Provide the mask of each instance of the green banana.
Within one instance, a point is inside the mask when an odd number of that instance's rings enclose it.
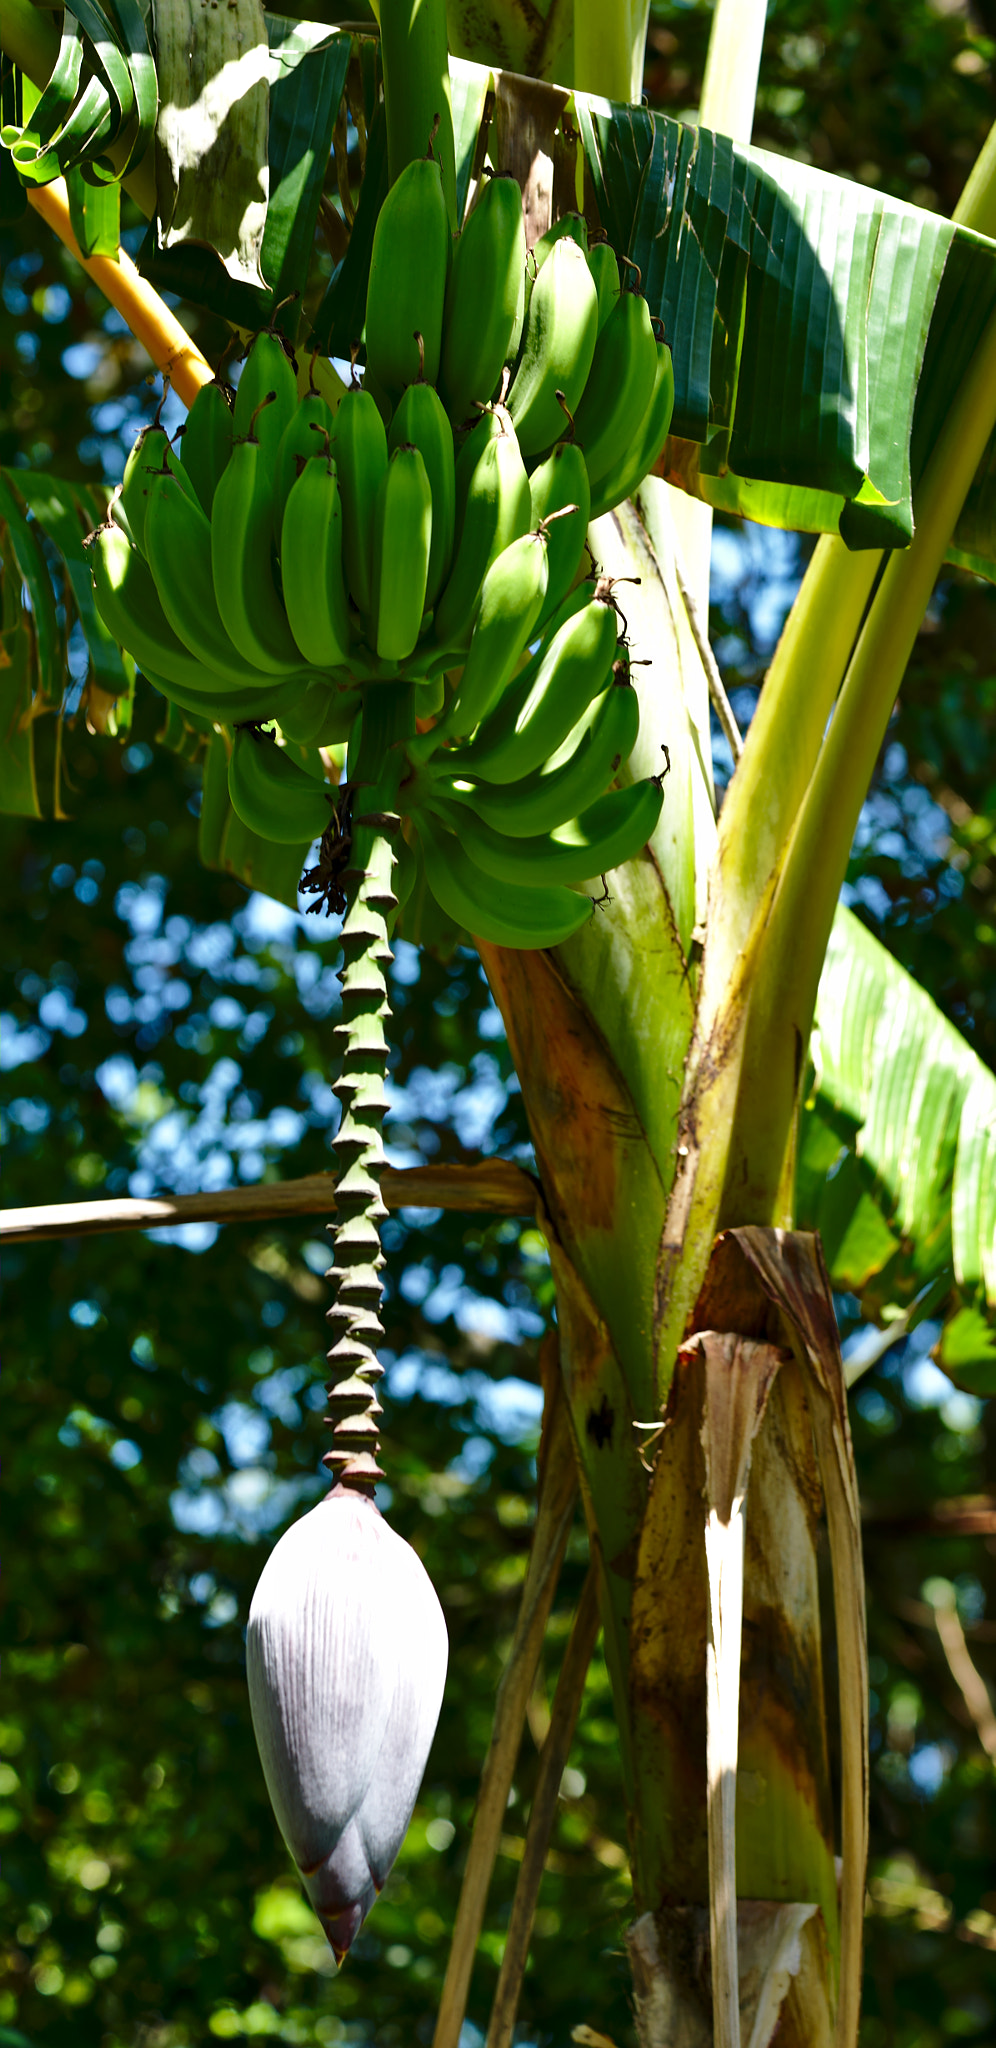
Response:
[[[298,687],[280,720],[280,730],[285,739],[301,745],[317,745],[317,736],[327,723],[331,706],[339,694],[333,685],[321,678],[313,678]]]
[[[321,836],[329,822],[331,792],[292,759],[270,734],[251,727],[236,730],[228,772],[229,797],[238,816],[250,830],[277,844],[296,845]]]
[[[485,181],[455,247],[446,298],[439,389],[452,422],[464,421],[475,402],[487,403],[496,388],[517,327],[523,318],[526,252],[520,187],[514,177],[501,173]]]
[[[435,385],[439,369],[444,307],[451,238],[439,164],[426,156],[408,163],[388,192],[377,219],[373,237],[367,293],[365,334],[368,366],[394,402],[408,383],[414,382],[421,372],[415,332],[423,337],[425,379]]]
[[[462,528],[471,478],[487,443],[503,432],[514,432],[506,407],[496,403],[482,408],[475,423],[463,440],[457,455],[455,470],[455,525],[458,536]]]
[[[283,601],[292,636],[306,664],[321,670],[336,670],[347,661],[350,632],[349,606],[342,568],[342,509],[334,463],[321,454],[306,460],[287,497],[280,537]]]
[[[217,608],[226,630],[244,660],[274,674],[291,673],[303,666],[274,581],[271,553],[272,538],[274,465],[260,441],[254,436],[236,441],[229,463],[218,484],[210,528],[211,567]],[[273,408],[264,400],[260,418]]]
[[[235,397],[233,432],[235,441],[244,440],[254,433],[263,451],[265,469],[274,478],[280,440],[298,406],[297,374],[294,359],[283,340],[273,331],[258,333],[252,343],[242,369]],[[272,392],[272,403],[265,403]]]
[[[621,282],[618,262],[610,243],[605,239],[589,247],[587,260],[596,286],[599,308],[598,323],[600,334],[618,300],[621,288]]]
[[[429,887],[421,844],[411,827],[413,838],[397,841],[400,858],[404,861],[404,882],[406,896],[395,927],[397,934],[445,959],[451,957],[457,944],[471,944],[469,933],[445,914]],[[398,874],[393,879],[393,889],[401,902]],[[406,851],[400,855],[402,845]]]
[[[166,471],[174,476],[188,496],[196,496],[189,477],[175,455],[165,430],[156,423],[140,431],[126,462],[118,502],[128,531],[142,554],[147,556],[146,526],[151,491],[154,478]]]
[[[285,714],[290,715],[300,699],[301,687],[297,681],[279,681],[274,678],[262,677],[259,684],[244,683],[241,689],[209,676],[204,685],[196,688],[175,682],[151,669],[142,669],[147,680],[171,703],[183,710],[224,726],[233,727],[241,723],[283,718]]]
[[[616,649],[618,617],[611,603],[597,596],[562,624],[541,650],[538,657],[506,691],[471,743],[460,749],[459,771],[499,785],[517,781],[537,769],[559,746],[596,695],[605,687]]]
[[[519,883],[494,884],[466,854],[458,838],[425,812],[416,821],[426,876],[430,888],[443,912],[459,927],[485,941],[518,949],[535,949],[558,945],[571,936],[592,914],[592,900],[559,885],[532,887]]]
[[[568,213],[556,221],[537,240],[529,252],[525,268],[523,309],[517,345],[509,359],[512,364],[517,363],[522,341],[522,335],[536,281],[540,272],[554,249],[561,240],[570,240],[587,258],[587,228],[583,217],[576,213]]]
[[[569,212],[561,217],[537,239],[532,250],[536,276],[542,268],[556,246],[561,240],[570,239],[586,256],[588,249],[587,226],[583,216],[576,212]]]
[[[414,651],[421,626],[430,556],[433,504],[424,460],[416,447],[399,445],[392,454],[378,492],[373,521],[373,591],[371,617],[376,655],[381,659],[401,663]]]
[[[660,455],[670,427],[674,401],[674,376],[670,350],[665,343],[657,343],[657,369],[652,398],[638,433],[629,449],[612,468],[602,475],[592,493],[591,518],[595,519],[635,492]]]
[[[200,504],[207,517],[211,517],[217,483],[231,456],[234,430],[233,410],[229,388],[215,381],[201,387],[189,410],[180,445],[183,469],[192,482]]]
[[[579,447],[572,441],[561,441],[530,477],[531,515],[534,528],[549,518],[549,572],[546,598],[536,621],[536,631],[542,631],[575,580],[582,563],[590,514],[590,489],[586,463]]]
[[[171,474],[153,478],[146,527],[150,564],[165,614],[182,641],[212,675],[238,687],[265,682],[274,668],[255,664],[232,640],[217,605],[212,572],[212,542],[218,531],[218,494],[215,521],[209,523],[199,504],[181,488]],[[293,663],[285,664],[283,674],[302,665],[295,649]],[[223,490],[231,470],[230,464],[218,488]],[[163,662],[154,665],[165,674]]]
[[[310,391],[300,402],[283,432],[277,453],[274,490],[274,537],[279,551],[284,512],[288,498],[304,463],[311,458],[328,452],[334,424],[334,415],[323,397]]]
[[[473,732],[499,699],[516,668],[529,641],[546,594],[548,577],[548,536],[543,530],[512,541],[490,565],[483,581],[467,659],[453,699],[431,738],[437,743],[441,737],[456,738]]]
[[[106,525],[96,530],[89,559],[97,609],[114,638],[130,653],[144,674],[168,676],[170,682],[202,693],[215,683],[214,673],[180,639],[165,614],[151,569],[143,557],[117,526]]]
[[[107,517],[126,537],[132,547],[136,548],[136,543],[134,533],[121,499],[121,486],[119,485],[112,493],[109,500],[107,510]]]
[[[529,531],[531,505],[528,479],[515,432],[499,419],[499,431],[486,440],[469,478],[451,573],[436,604],[433,623],[433,637],[441,648],[458,649],[469,641],[483,580],[491,564],[506,547]]]
[[[377,495],[388,466],[387,432],[373,396],[357,384],[346,390],[336,415],[333,450],[343,508],[343,550],[346,578],[354,602],[361,612],[369,615],[372,604],[373,519]]]
[[[406,389],[392,418],[388,440],[390,452],[405,444],[415,447],[421,454],[430,486],[432,515],[430,548],[424,606],[430,609],[451,566],[455,528],[455,466],[452,428],[439,396],[433,386],[418,380]]]
[[[581,445],[593,489],[618,462],[620,449],[627,450],[638,438],[654,393],[657,376],[657,347],[646,299],[629,289],[620,293],[615,307],[598,338],[589,376],[575,414],[575,433]]]
[[[395,842],[396,863],[392,877],[392,887],[401,913],[408,902],[417,883],[419,865],[416,853],[403,837],[399,834]]]
[[[346,741],[361,701],[358,693],[331,687],[321,679],[314,679],[296,692],[281,713],[279,720],[281,731],[288,740],[307,746],[320,747],[340,744]]]
[[[663,799],[658,781],[645,779],[601,795],[581,815],[554,829],[538,835],[512,837],[488,824],[468,806],[439,805],[448,826],[458,834],[463,851],[484,874],[501,884],[579,884],[621,865],[641,852],[658,822]]]
[[[533,289],[538,275],[558,242],[569,238],[587,257],[588,247],[586,223],[581,215],[574,211],[562,216],[555,222],[537,239],[529,253],[526,263],[523,318],[527,312]]]
[[[585,256],[574,241],[567,236],[557,241],[538,274],[527,309],[520,359],[506,400],[524,456],[542,456],[561,435],[564,428],[564,406],[573,413],[581,397],[592,364],[598,332],[598,296]]]
[[[496,786],[440,774],[433,790],[455,803],[466,804],[489,826],[513,838],[551,831],[580,814],[604,792],[637,743],[640,716],[638,694],[627,681],[615,680],[595,701],[555,755],[530,775],[512,783]],[[429,772],[448,764],[445,756],[432,763]]]

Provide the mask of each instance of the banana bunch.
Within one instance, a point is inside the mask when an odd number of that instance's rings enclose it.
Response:
[[[644,297],[624,285],[608,243],[589,244],[579,215],[559,221],[526,257],[520,189],[510,176],[487,178],[460,236],[451,238],[438,165],[431,154],[408,165],[390,189],[375,227],[366,306],[364,375],[342,389],[324,364],[320,391],[275,332],[260,333],[247,352],[235,398],[218,382],[197,394],[176,452],[157,422],[136,442],[108,522],[93,538],[91,561],[97,604],[110,630],[167,699],[230,730],[229,800],[245,827],[278,845],[297,846],[333,827],[322,750],[358,742],[370,693],[399,680],[411,685],[413,727],[400,800],[407,836],[400,890],[423,878],[446,918],[482,937],[517,946],[557,944],[589,916],[591,899],[578,888],[645,845],[661,806],[656,783],[610,787],[634,746],[637,712],[610,593],[580,582],[588,523],[635,488],[666,438],[674,395],[669,351],[656,337]]]

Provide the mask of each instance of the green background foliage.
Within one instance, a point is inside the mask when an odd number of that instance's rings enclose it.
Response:
[[[319,1221],[69,1240],[5,1254],[7,1642],[0,1742],[0,1828],[4,1833],[0,2039],[106,2048],[181,2048],[218,2038],[373,2044],[429,2040],[498,1678],[524,1567],[535,1475],[538,1339],[551,1311],[550,1271],[534,1227],[404,1211],[389,1222],[385,1447],[393,1523],[418,1546],[443,1600],[452,1649],[446,1703],[412,1829],[393,1877],[338,1980],[278,1838],[255,1757],[244,1686],[242,1630],[259,1567],[281,1527],[320,1493],[324,1246]],[[195,861],[199,772],[160,744],[162,702],[142,683],[127,743],[95,739],[69,717],[63,792],[70,824],[5,822],[4,1199],[12,1205],[290,1177],[330,1165],[329,1044],[337,1004],[334,930],[268,907]],[[996,1682],[994,1539],[936,1533],[940,1504],[996,1492],[996,1441],[989,1413],[936,1374],[927,1323],[858,1383],[850,1403],[866,1524],[872,1688],[872,1857],[864,2041],[871,2048],[939,2048],[952,2039],[989,2043],[996,2028],[996,1780],[950,1676],[931,1615],[931,1580],[953,1583],[973,1659]],[[996,1065],[996,592],[956,573],[945,580],[918,643],[852,857],[848,899],[992,1067]],[[776,0],[769,17],[755,140],[946,213],[992,118],[993,10]],[[0,460],[93,481],[118,477],[134,429],[154,408],[141,354],[62,250],[30,219],[2,232]],[[565,1784],[521,2008],[520,2041],[558,2044],[582,2021],[623,2044],[632,2040],[623,1941],[628,1889],[609,1687],[596,1656]],[[528,1139],[498,1020],[473,955],[439,963],[400,946],[392,987],[396,1051],[389,1143],[399,1163],[491,1151],[529,1162]],[[713,634],[741,723],[747,724],[767,657],[808,552],[789,536],[724,527],[717,532]],[[578,1522],[531,1711],[472,1991],[466,2048],[486,2024],[544,1723],[587,1552]],[[646,82],[650,102],[678,115],[695,107],[709,23],[706,6],[654,8]],[[222,324],[201,313],[189,323],[212,360],[225,344]],[[856,1336],[856,1303],[842,1299],[842,1329]],[[125,208],[126,243],[136,250],[143,231]]]

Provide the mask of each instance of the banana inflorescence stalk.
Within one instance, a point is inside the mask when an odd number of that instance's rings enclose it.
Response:
[[[332,1445],[324,1460],[339,1482],[370,1493],[382,1473],[378,1465],[377,1384],[383,1373],[376,1349],[383,1340],[380,1227],[386,1213],[380,1189],[389,1007],[386,974],[391,958],[390,937],[398,905],[392,882],[399,818],[395,808],[403,758],[394,743],[411,735],[414,695],[409,684],[386,685],[373,695],[365,719],[355,781],[347,794],[350,807],[348,864],[339,876],[347,907],[342,929],[342,1017],[335,1031],[338,1077],[333,1086],[343,1111],[334,1146],[340,1171],[336,1189],[337,1219],[330,1227],[335,1257],[328,1275],[336,1296],[327,1316],[335,1339],[327,1355],[331,1373],[328,1392]]]

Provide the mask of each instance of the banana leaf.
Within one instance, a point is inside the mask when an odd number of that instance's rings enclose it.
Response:
[[[74,0],[65,10],[59,55],[50,80],[27,117],[10,118],[5,104],[0,140],[24,183],[45,183],[84,166],[97,181],[122,179],[142,160],[154,138],[158,99],[156,72],[141,6],[134,0]],[[116,153],[113,166],[107,155],[112,148]]]
[[[661,317],[676,363],[676,414],[663,468],[713,505],[772,524],[840,533],[854,547],[907,545],[914,528],[916,488],[951,399],[996,303],[996,244],[953,223],[815,169],[633,107],[618,107],[578,94],[574,101],[596,205],[615,247],[639,265],[652,311]],[[996,575],[996,477],[990,450],[953,539],[951,558]]]
[[[797,1176],[797,1219],[800,1227],[819,1229],[833,1285],[858,1297],[867,1316],[886,1324],[918,1303],[920,1312],[944,1313],[944,1327],[934,1356],[957,1384],[976,1394],[996,1393],[996,1079],[919,986],[850,911],[839,908],[822,976],[812,1045],[814,1079],[803,1117]]]
[[[210,309],[235,325],[257,330],[267,325],[277,305],[306,288],[321,195],[330,157],[332,135],[345,84],[352,46],[351,39],[312,22],[294,24],[267,13],[269,112],[264,160],[255,168],[269,184],[258,260],[263,282],[255,285],[227,272],[210,240],[186,239],[166,247],[154,222],[137,257],[139,268],[159,290],[169,290]]]
[[[53,548],[58,551],[89,653],[89,678],[112,697],[124,694],[131,688],[131,673],[96,609],[90,572],[83,544],[85,535],[94,525],[94,495],[44,472],[18,471],[13,475],[8,472],[0,482],[0,489],[6,489],[9,502],[21,501]],[[67,619],[64,636],[54,626],[53,659],[59,666],[49,675],[46,694],[52,702],[62,701],[65,660],[64,643],[72,624]],[[108,493],[98,493],[98,517],[103,517]]]
[[[70,218],[74,234],[84,256],[105,256],[117,260],[120,242],[120,186],[117,181],[95,183],[87,178],[82,167],[78,165],[70,169],[67,176]]]

